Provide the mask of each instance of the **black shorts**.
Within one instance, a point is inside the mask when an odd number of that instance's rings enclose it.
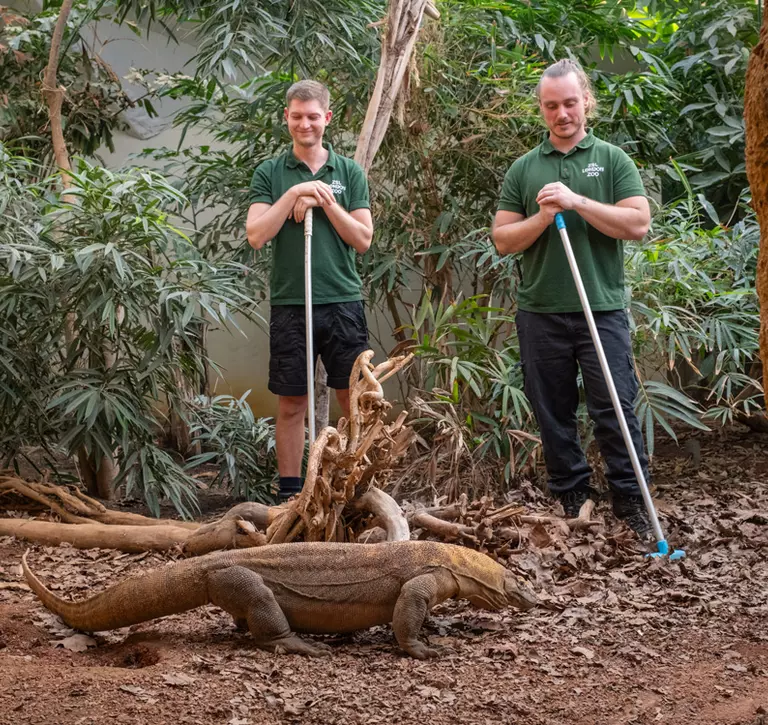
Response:
[[[354,301],[319,305],[313,307],[313,350],[315,357],[320,356],[326,369],[328,377],[328,386],[337,389],[347,389],[353,365],[359,354],[368,348],[368,333],[362,301]],[[298,396],[307,395],[305,312],[304,305],[276,305],[271,307],[270,334],[269,390],[277,396]]]

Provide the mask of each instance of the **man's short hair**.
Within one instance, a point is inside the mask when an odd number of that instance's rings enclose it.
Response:
[[[330,106],[330,94],[327,88],[322,83],[312,80],[302,80],[291,85],[286,94],[286,106],[289,106],[292,100],[308,101],[313,100],[319,101],[324,110],[328,110]]]
[[[582,67],[577,61],[569,59],[561,59],[544,70],[535,90],[536,96],[540,101],[540,92],[543,79],[548,78],[558,78],[566,76],[572,73],[575,74],[584,94],[586,101],[586,111],[587,115],[591,115],[596,109],[596,103],[595,96],[590,79]]]

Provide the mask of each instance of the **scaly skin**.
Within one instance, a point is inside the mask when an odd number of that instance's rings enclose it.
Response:
[[[119,583],[80,603],[66,601],[51,593],[29,569],[24,553],[22,565],[27,582],[48,609],[60,616],[69,626],[86,632],[119,628],[213,603],[231,614],[239,626],[247,625],[258,647],[270,650],[312,655],[327,654],[327,647],[300,639],[294,632],[321,634],[349,632],[391,622],[400,648],[420,660],[439,653],[417,639],[427,612],[435,605],[452,597],[468,599],[473,605],[486,609],[500,609],[510,604],[524,610],[537,605],[534,593],[510,572],[485,555],[463,547],[435,542],[405,541],[370,545],[331,543],[291,543],[215,553],[177,563]]]

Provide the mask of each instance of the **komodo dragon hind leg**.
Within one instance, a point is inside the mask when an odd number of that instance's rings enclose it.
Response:
[[[236,623],[246,621],[256,645],[260,648],[272,651],[318,656],[328,655],[330,648],[321,644],[311,644],[301,639],[291,631],[287,620],[272,592],[264,583],[261,576],[245,567],[238,565],[208,573],[208,589],[211,602],[220,607],[232,615]]]
[[[393,629],[399,645],[405,652],[418,659],[425,659],[439,656],[444,653],[444,648],[430,647],[417,639],[428,612],[433,606],[458,594],[458,585],[450,573],[443,570],[437,570],[431,573],[419,575],[408,581],[402,587],[393,614]]]

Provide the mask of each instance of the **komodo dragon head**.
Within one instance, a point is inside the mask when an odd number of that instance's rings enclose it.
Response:
[[[466,594],[466,598],[475,606],[483,609],[498,610],[510,605],[522,610],[528,610],[538,605],[537,597],[527,584],[510,571],[504,571],[503,587],[489,587],[479,582],[475,582],[474,591]]]
[[[519,578],[509,571],[505,571],[504,587],[507,603],[522,610],[527,610],[537,606],[538,600],[532,589],[528,585],[525,581]]]
[[[475,606],[482,609],[499,610],[510,605],[523,610],[528,610],[538,605],[537,597],[527,582],[484,554],[462,547],[451,546],[451,556],[453,564],[450,568],[459,585],[458,597],[467,599]]]

